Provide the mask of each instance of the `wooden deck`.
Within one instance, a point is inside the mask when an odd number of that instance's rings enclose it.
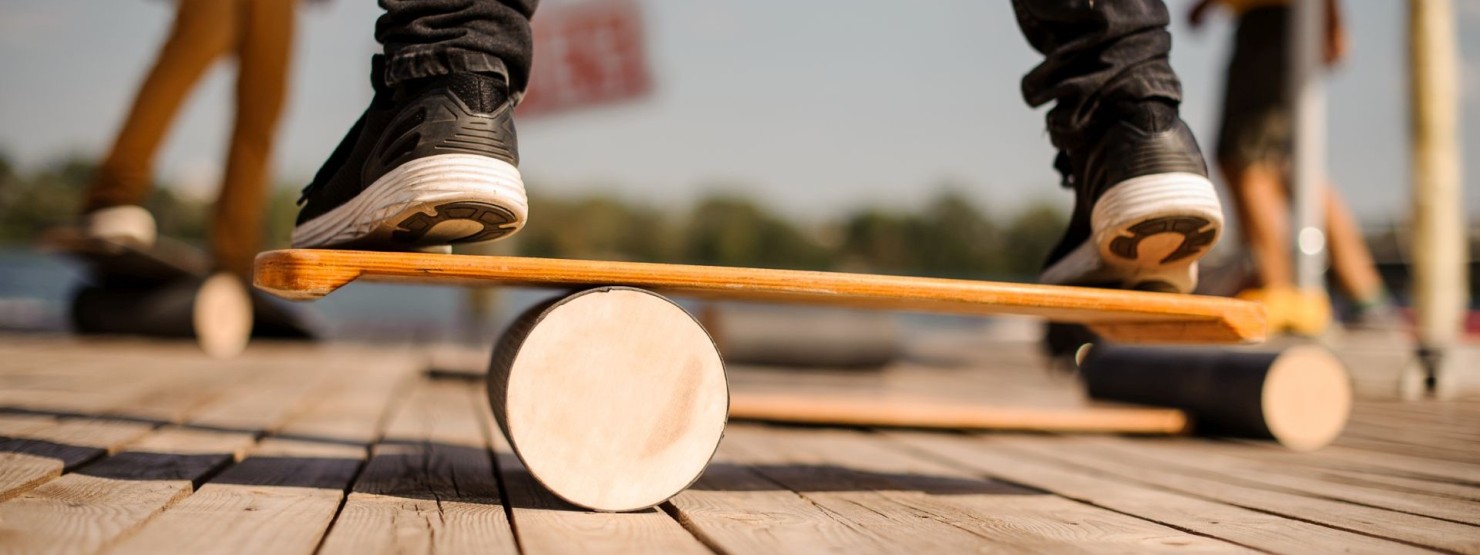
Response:
[[[427,372],[427,356],[407,348],[255,346],[235,361],[212,361],[178,344],[0,335],[0,552],[111,553],[624,552],[642,553],[1211,552],[1326,553],[1480,552],[1480,402],[1361,403],[1338,445],[1302,455],[1258,442],[1173,438],[939,433],[787,427],[732,423],[715,462],[695,486],[655,510],[608,515],[574,510],[544,493],[520,466],[490,421],[477,377],[458,372]],[[907,393],[1052,404],[1076,400],[1067,380],[1042,371],[1026,345],[1008,345],[950,357],[943,348],[929,366],[908,363],[881,373],[807,373],[736,369],[731,376],[736,389],[803,388],[870,394]]]

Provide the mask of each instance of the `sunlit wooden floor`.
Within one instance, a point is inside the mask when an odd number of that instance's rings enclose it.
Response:
[[[654,510],[608,515],[575,510],[542,491],[520,466],[490,420],[477,374],[428,371],[427,356],[410,348],[258,345],[234,361],[210,361],[185,344],[17,335],[0,339],[0,552],[293,553],[440,552],[820,553],[1256,551],[1290,553],[1438,551],[1480,553],[1480,402],[1359,403],[1349,431],[1334,447],[1302,455],[1265,443],[1209,439],[909,432],[732,424],[712,467],[694,487]],[[736,388],[871,388],[960,397],[1004,395],[1020,400],[1073,398],[1070,382],[1034,366],[1030,345],[1018,344],[875,372],[805,374],[737,369],[731,373]]]

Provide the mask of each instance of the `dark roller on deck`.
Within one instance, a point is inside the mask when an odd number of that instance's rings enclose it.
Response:
[[[85,334],[117,334],[195,339],[208,354],[217,357],[232,357],[244,348],[250,338],[253,327],[253,306],[247,290],[238,278],[224,273],[203,278],[185,277],[161,286],[84,286],[73,300],[71,315],[75,331]]]
[[[1340,361],[1330,351],[1311,345],[1300,345],[1277,351],[1256,351],[1236,349],[1135,347],[1103,343],[1088,346],[1078,365],[1091,398],[1182,409],[1188,413],[1198,434],[1273,439],[1294,450],[1315,450],[1333,441],[1345,426],[1352,403],[1351,381]]]

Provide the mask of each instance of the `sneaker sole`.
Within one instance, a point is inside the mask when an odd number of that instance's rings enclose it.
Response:
[[[1196,287],[1196,262],[1216,244],[1224,225],[1221,204],[1211,182],[1204,176],[1188,173],[1166,173],[1138,177],[1120,183],[1106,192],[1096,204],[1092,213],[1093,236],[1062,260],[1045,271],[1041,278],[1045,283],[1068,284],[1102,284],[1132,289],[1188,293]]]
[[[447,154],[412,160],[384,175],[359,195],[342,205],[295,228],[292,239],[294,248],[356,248],[376,250],[446,250],[451,244],[488,242],[509,236],[522,228],[527,218],[527,200],[521,176],[513,165],[491,157],[465,154]]]

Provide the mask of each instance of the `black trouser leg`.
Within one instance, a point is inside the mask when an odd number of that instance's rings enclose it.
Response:
[[[522,92],[527,84],[532,55],[532,38],[529,21],[539,0],[378,0],[386,12],[376,23],[376,38],[384,47],[387,58],[386,79],[388,86],[407,80],[459,72],[493,73],[507,78],[513,92]]]
[[[1077,148],[1091,129],[1100,106],[1109,101],[1133,101],[1158,98],[1177,103],[1181,98],[1180,83],[1167,61],[1172,39],[1166,28],[1169,23],[1169,14],[1163,0],[1013,0],[1014,9],[1022,31],[1032,46],[1045,55],[1045,60],[1022,79],[1022,90],[1026,101],[1034,108],[1056,100],[1055,107],[1048,113],[1048,130],[1055,146],[1061,149]]]

